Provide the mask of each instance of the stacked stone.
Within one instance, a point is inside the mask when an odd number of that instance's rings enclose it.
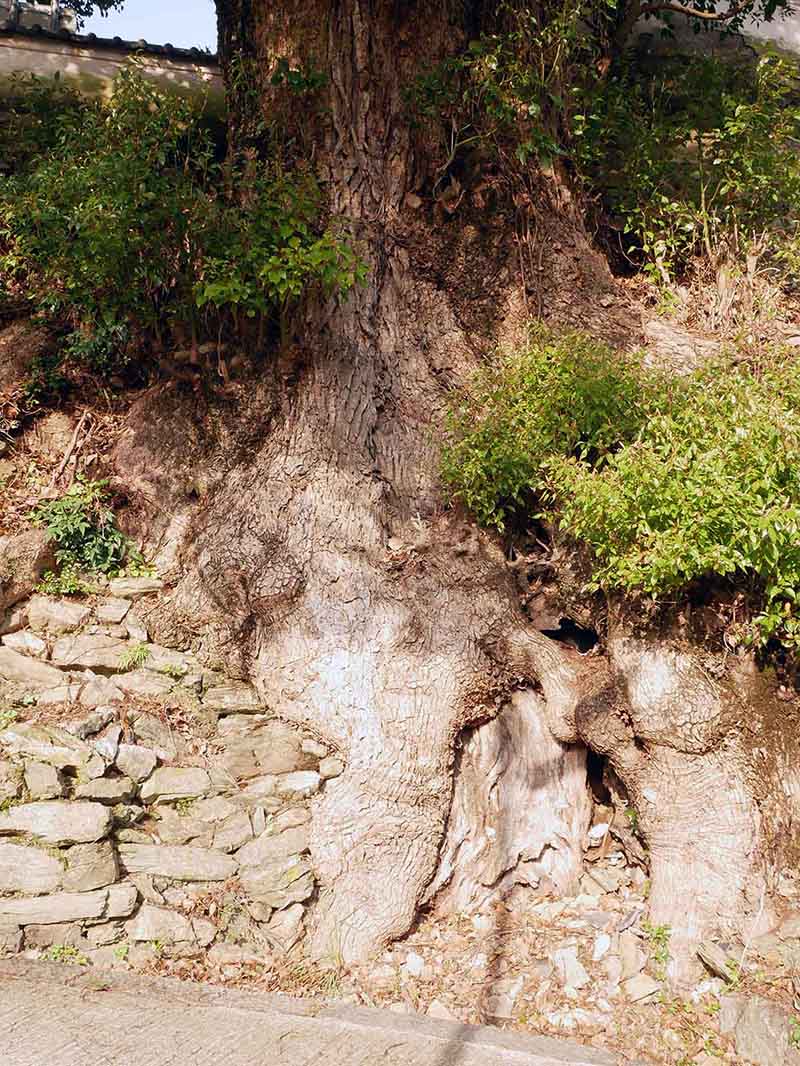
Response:
[[[155,951],[182,958],[207,952],[263,954],[291,949],[303,936],[305,911],[316,889],[309,853],[310,804],[327,779],[340,775],[344,765],[321,744],[268,715],[251,687],[203,667],[193,655],[152,644],[133,601],[160,585],[149,578],[112,582],[110,594],[91,605],[36,596],[5,614],[0,652],[0,691],[25,709],[0,734],[0,950],[40,952],[54,945],[71,945],[94,961],[113,961]],[[195,718],[201,744],[188,744],[170,725],[170,701]]]

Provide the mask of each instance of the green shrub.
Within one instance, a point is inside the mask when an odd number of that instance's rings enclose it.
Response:
[[[592,341],[570,338],[554,341],[538,338],[529,349],[480,374],[475,387],[456,402],[451,410],[444,462],[445,479],[481,521],[503,527],[512,501],[559,524],[568,534],[591,549],[595,561],[591,587],[646,593],[654,598],[682,590],[695,581],[716,575],[742,582],[760,596],[763,608],[745,638],[762,643],[775,636],[788,646],[800,644],[800,621],[795,615],[800,598],[800,369],[794,357],[776,354],[758,369],[727,360],[674,382],[645,372],[635,359],[618,356]]]
[[[796,147],[800,129],[795,65],[774,56],[735,62],[728,58],[680,55],[660,58],[650,68],[634,60],[608,81],[583,85],[583,105],[572,118],[571,152],[579,171],[626,235],[626,251],[663,281],[684,269],[692,255],[716,253],[723,244],[740,253],[757,236],[769,231],[773,252],[794,248],[800,209],[800,159]]]
[[[72,486],[62,497],[41,503],[33,510],[32,517],[34,524],[44,527],[56,545],[56,559],[60,567],[59,574],[45,574],[44,586],[49,592],[76,593],[86,591],[86,584],[81,576],[82,572],[113,575],[119,572],[128,560],[138,561],[140,557],[131,543],[118,527],[113,511],[108,504],[107,480],[92,481],[79,477]]]
[[[443,471],[445,480],[481,522],[502,529],[509,514],[547,486],[547,466],[553,455],[577,454],[597,462],[622,440],[634,437],[645,415],[647,385],[636,361],[598,345],[584,335],[572,334],[556,338],[538,330],[527,347],[483,368],[448,411]]]
[[[301,170],[285,174],[274,164],[222,162],[223,152],[201,110],[188,99],[165,93],[133,70],[119,74],[109,101],[77,102],[56,85],[26,80],[27,112],[42,116],[28,134],[24,150],[17,151],[11,176],[0,179],[0,279],[6,290],[24,293],[39,309],[72,325],[76,331],[68,346],[71,354],[99,370],[107,370],[123,356],[132,337],[151,336],[158,348],[169,345],[169,329],[180,326],[175,335],[206,333],[216,339],[224,328],[239,329],[241,315],[279,315],[313,283],[346,292],[360,277],[363,270],[341,233],[320,223],[320,194],[311,176]]]

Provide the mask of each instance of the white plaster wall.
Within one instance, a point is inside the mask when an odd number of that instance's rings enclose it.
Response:
[[[16,72],[23,71],[50,78],[57,73],[67,81],[77,84],[83,91],[109,93],[115,75],[124,67],[134,61],[143,73],[165,85],[184,91],[206,90],[212,96],[222,96],[223,85],[219,68],[215,65],[195,63],[188,59],[144,54],[134,58],[129,51],[90,47],[48,38],[39,40],[21,35],[0,36],[0,78],[5,78]]]
[[[800,6],[795,5],[795,8],[782,18],[776,18],[771,23],[763,22],[759,23],[750,21],[745,30],[746,34],[760,40],[773,41],[781,47],[800,54]]]

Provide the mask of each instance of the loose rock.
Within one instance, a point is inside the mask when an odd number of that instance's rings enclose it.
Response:
[[[55,642],[52,653],[52,662],[61,666],[82,669],[100,670],[113,673],[120,670],[120,663],[128,648],[127,643],[117,638],[100,634],[80,634],[61,637]]]
[[[301,826],[276,834],[268,830],[255,840],[247,844],[237,852],[237,858],[242,867],[258,866],[284,859],[292,855],[298,855],[308,849],[310,838],[308,826]]]
[[[116,778],[102,778],[80,784],[75,791],[75,798],[93,800],[99,803],[113,805],[130,800],[135,794],[135,787],[131,779],[123,776]]]
[[[173,944],[183,942],[191,942],[195,941],[194,932],[190,920],[174,911],[145,902],[137,914],[127,925],[127,935],[132,942],[146,942],[159,941],[165,944]]]
[[[75,631],[85,624],[91,616],[91,610],[82,604],[67,600],[52,599],[45,596],[38,595],[31,598],[27,606],[28,626],[37,633],[43,633],[53,636],[58,636]]]
[[[54,892],[60,888],[63,869],[58,859],[39,848],[0,841],[0,892],[11,893],[17,892],[31,895]]]
[[[47,645],[42,639],[30,632],[24,631],[3,636],[1,644],[20,654],[39,659],[47,659]]]
[[[44,800],[60,798],[64,795],[64,785],[56,768],[51,765],[34,761],[26,761],[24,774],[25,786],[31,800]]]
[[[119,871],[116,854],[111,843],[106,841],[96,843],[76,845],[65,852],[67,867],[64,872],[62,886],[65,892],[84,892],[114,884],[118,877]]]
[[[160,591],[163,587],[163,583],[159,578],[142,576],[144,577],[124,577],[111,580],[109,587],[110,592],[113,597],[132,599],[137,599],[145,595]]]
[[[120,744],[116,756],[116,764],[119,770],[135,782],[140,783],[146,780],[154,771],[157,763],[156,755],[149,749],[136,745]]]
[[[127,873],[144,873],[161,876],[183,881],[223,881],[235,875],[239,865],[229,856],[213,850],[189,846],[119,844],[120,865]]]
[[[106,836],[110,830],[112,822],[111,810],[101,803],[56,801],[21,804],[0,815],[0,833],[28,833],[50,844],[61,845],[94,842]]]
[[[141,789],[142,799],[146,802],[164,801],[203,796],[211,790],[211,783],[208,773],[204,769],[193,767],[161,767],[148,777]]]
[[[54,667],[27,655],[23,655],[9,647],[2,646],[0,650],[0,677],[6,680],[23,683],[29,687],[34,689],[56,687],[64,681],[63,673]]]

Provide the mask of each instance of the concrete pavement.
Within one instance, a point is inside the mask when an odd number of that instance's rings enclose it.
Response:
[[[613,1054],[573,1043],[377,1010],[332,1005],[201,985],[44,963],[11,960],[0,962],[0,1065],[5,1066],[624,1066]]]

